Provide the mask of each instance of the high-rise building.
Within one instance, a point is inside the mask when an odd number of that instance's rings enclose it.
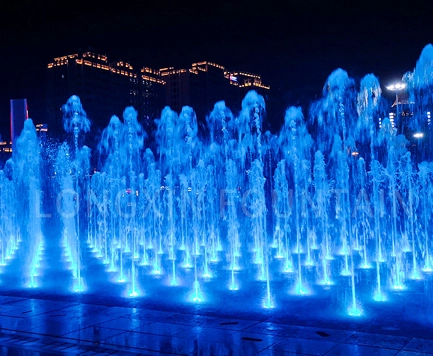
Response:
[[[162,109],[164,108],[165,102],[165,81],[161,79],[160,71],[147,67],[143,67],[140,72],[139,83],[138,113],[145,128],[151,127],[153,120],[160,117]]]
[[[41,142],[45,142],[47,138],[48,126],[47,124],[36,124],[36,132],[38,137],[40,141]]]
[[[211,112],[216,102],[224,100],[229,108],[235,113],[240,109],[242,99],[249,90],[255,90],[264,96],[268,94],[270,87],[263,84],[260,75],[238,71],[230,72],[225,67],[215,63],[206,61],[193,63],[190,69],[176,69],[170,67],[157,70],[145,66],[139,71],[134,70],[130,63],[121,61],[109,62],[106,56],[88,51],[55,58],[53,62],[48,64],[48,118],[47,122],[51,132],[58,133],[63,132],[62,117],[62,107],[71,95],[76,95],[80,97],[83,107],[92,123],[94,133],[95,128],[101,130],[107,126],[112,115],[116,115],[121,118],[124,109],[128,106],[133,106],[138,112],[139,121],[145,128],[152,129],[153,120],[160,117],[162,109],[167,105],[179,113],[184,105],[192,106],[199,118],[203,123],[206,115]]]
[[[269,94],[270,86],[262,83],[261,76],[256,74],[241,71],[237,72],[230,72],[225,75],[232,81],[237,82],[239,87],[242,98],[246,95],[249,90],[254,90],[265,97]]]
[[[235,112],[240,109],[241,102],[243,98],[249,90],[255,90],[265,96],[269,93],[270,86],[264,85],[259,75],[240,71],[229,72],[225,67],[215,63],[205,61],[201,62],[193,63],[190,69],[175,69],[171,67],[160,69],[161,76],[166,82],[166,104],[174,110],[178,112],[186,105],[193,107],[199,119],[203,121],[206,115],[211,112],[216,102],[224,100],[227,106]]]
[[[5,163],[12,155],[12,141],[2,141],[0,136],[0,169],[3,169]]]
[[[55,58],[53,62],[48,64],[48,82],[47,103],[49,115],[48,123],[50,127],[50,131],[61,132],[62,128],[62,113],[61,109],[71,95],[79,96],[86,112],[93,125],[93,130],[106,128],[111,116],[116,115],[121,118],[124,110],[127,106],[133,106],[138,112],[141,123],[150,116],[158,114],[154,106],[160,99],[164,82],[160,79],[158,71],[154,71],[146,67],[142,73],[136,71],[130,63],[122,61],[109,62],[107,56],[89,51]]]
[[[9,154],[13,153],[12,152],[12,141],[0,141],[0,153]]]

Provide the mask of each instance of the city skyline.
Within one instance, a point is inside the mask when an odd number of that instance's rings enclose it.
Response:
[[[45,77],[39,83],[48,96],[40,95],[45,117],[42,116],[42,110],[35,110],[32,106],[35,102],[34,94],[30,94],[30,113],[37,113],[36,118],[31,115],[27,116],[37,123],[43,122],[51,127],[54,107],[60,108],[72,94],[82,97],[84,84],[87,88],[87,95],[83,95],[85,107],[91,111],[91,120],[96,126],[96,134],[107,125],[112,114],[121,117],[126,106],[133,106],[139,113],[139,118],[144,114],[147,119],[154,119],[159,118],[160,113],[166,105],[179,112],[184,105],[189,105],[194,107],[200,120],[204,123],[206,111],[210,112],[216,102],[224,100],[236,111],[240,109],[241,100],[249,90],[255,90],[265,95],[271,87],[263,83],[260,74],[247,72],[239,68],[230,68],[208,61],[197,62],[181,67],[150,68],[141,63],[132,64],[127,60],[110,58],[103,52],[96,52],[92,46],[84,50],[80,50],[73,53],[67,53],[49,60],[38,72],[45,72]],[[212,81],[219,76],[217,80],[220,84],[215,87],[211,86],[213,95],[206,97],[205,103],[198,103],[196,94],[192,93],[195,99],[191,99],[188,88],[184,100],[174,100],[169,93],[173,91],[172,84],[173,80],[183,77],[186,85],[195,87],[198,78],[206,80],[200,74],[208,72],[208,68],[216,68],[219,72],[211,75]],[[128,99],[132,90],[134,95],[141,94],[142,88],[136,93],[138,87],[144,87],[145,83],[161,86],[162,92],[153,98],[155,102],[146,97],[142,104],[138,96],[132,102]],[[123,88],[124,93],[117,98],[115,93],[119,91],[117,80],[112,83],[105,83],[110,74],[120,78],[125,78],[127,83],[130,76],[133,81],[132,86]],[[233,98],[227,97],[227,89],[221,96],[216,93],[222,82],[237,90],[228,92],[234,93]],[[9,128],[9,118],[7,124],[0,126],[0,135],[3,134],[3,139],[9,140]],[[102,113],[95,116],[96,102],[102,102],[107,103],[101,107]],[[81,71],[86,68],[92,68],[96,71],[93,75],[86,71],[86,75]],[[192,84],[186,84],[191,80],[184,77],[189,74],[197,78],[192,80]],[[69,77],[68,90],[63,84],[59,84]],[[202,83],[205,87],[192,90],[206,91],[209,84]],[[104,82],[104,90],[99,90],[101,78]],[[55,126],[61,126],[61,116],[55,114],[59,121]],[[88,89],[95,90],[89,98]],[[54,72],[58,78],[54,79]],[[198,95],[203,97],[204,92]],[[151,105],[146,108],[142,105]],[[26,97],[21,99],[28,101]],[[177,87],[176,91],[182,90]],[[77,72],[78,67],[82,68]]]
[[[132,106],[137,110],[139,122],[149,131],[153,129],[153,120],[159,117],[162,109],[167,105],[179,113],[184,106],[193,107],[199,121],[203,125],[206,117],[215,103],[224,100],[233,113],[240,110],[240,102],[249,90],[254,90],[267,97],[271,86],[264,84],[259,74],[246,72],[242,70],[232,70],[216,63],[205,61],[194,63],[185,68],[166,67],[157,69],[144,66],[136,67],[125,61],[116,61],[103,54],[91,51],[84,51],[54,58],[47,66],[47,96],[45,121],[56,136],[62,132],[62,114],[59,110],[72,95],[77,95],[85,105],[85,109],[96,134],[106,127],[111,116],[115,115],[121,118],[124,109],[128,106]]]
[[[313,1],[288,1],[283,7],[270,4],[256,7],[235,3],[220,2],[213,4],[212,11],[207,11],[203,3],[145,2],[139,5],[106,6],[78,1],[68,5],[53,3],[35,4],[19,2],[5,5],[0,21],[2,55],[0,59],[0,128],[9,121],[9,99],[33,97],[29,102],[30,117],[35,104],[44,101],[42,84],[46,64],[55,57],[92,47],[113,59],[129,61],[135,66],[144,65],[154,68],[169,66],[181,68],[202,60],[221,63],[230,68],[239,68],[261,74],[263,81],[270,84],[274,92],[279,94],[285,106],[297,105],[302,97],[312,100],[321,96],[321,91],[328,75],[335,69],[341,67],[358,82],[367,73],[374,73],[384,86],[414,67],[423,47],[430,42],[433,25],[429,18],[432,8],[432,4],[422,1],[414,1],[409,5],[396,3],[391,6],[369,2],[347,5],[338,0],[325,3]],[[283,113],[277,118],[282,121]]]

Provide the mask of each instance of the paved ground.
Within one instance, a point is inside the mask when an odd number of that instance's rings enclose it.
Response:
[[[197,315],[180,312],[78,303],[70,301],[35,299],[17,296],[0,296],[0,355],[41,355],[64,354],[97,355],[173,355],[276,355],[280,356],[297,355],[386,355],[413,356],[433,354],[433,328],[427,326],[418,328],[396,320],[392,323],[376,321],[355,324],[321,323],[316,325],[296,325],[287,318],[277,318],[273,316],[261,316],[258,320],[225,318],[212,315]]]

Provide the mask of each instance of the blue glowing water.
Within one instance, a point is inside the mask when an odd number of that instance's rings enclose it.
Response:
[[[27,120],[12,157],[0,173],[0,273],[12,272],[22,278],[2,288],[32,288],[61,289],[79,293],[89,292],[110,295],[120,288],[101,288],[100,284],[120,286],[124,297],[141,298],[162,287],[186,292],[162,292],[154,298],[186,298],[190,303],[210,304],[224,295],[234,299],[236,294],[246,296],[244,302],[268,308],[286,308],[285,294],[308,298],[335,290],[339,305],[334,308],[355,317],[364,315],[363,305],[375,302],[387,303],[393,294],[416,289],[420,300],[430,298],[433,269],[431,246],[433,187],[433,163],[428,162],[432,132],[430,116],[433,81],[433,47],[429,44],[423,51],[414,71],[403,76],[408,88],[410,113],[404,125],[409,129],[402,133],[393,127],[392,120],[382,116],[381,86],[372,73],[362,78],[359,89],[343,69],[338,69],[328,76],[321,99],[312,104],[307,120],[299,107],[287,108],[283,128],[275,135],[262,130],[265,107],[264,98],[252,91],[243,99],[241,112],[236,116],[220,101],[207,118],[208,138],[199,137],[197,119],[192,108],[184,107],[179,115],[167,107],[156,122],[154,152],[147,146],[149,142],[132,107],[125,108],[123,120],[113,116],[103,133],[96,153],[81,144],[83,135],[91,128],[78,96],[71,97],[64,107],[64,126],[72,141],[50,149],[47,162],[43,162],[33,121]],[[52,281],[54,271],[68,270],[54,286]],[[94,170],[89,162],[92,153],[100,158],[99,166]],[[413,141],[412,134],[422,129],[422,144]]]

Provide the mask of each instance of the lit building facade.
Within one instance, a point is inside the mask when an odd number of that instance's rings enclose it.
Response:
[[[165,81],[161,79],[160,70],[156,70],[148,67],[143,67],[140,72],[139,82],[138,113],[145,128],[152,128],[153,120],[160,117],[162,109],[164,108],[165,102]]]
[[[249,90],[254,90],[265,97],[269,94],[270,86],[263,84],[260,75],[241,71],[239,72],[230,72],[225,75],[232,82],[235,80],[239,87],[242,98],[246,95]]]
[[[193,63],[190,69],[175,69],[172,67],[160,69],[161,76],[166,83],[166,104],[179,113],[184,105],[191,106],[195,111],[199,120],[204,121],[205,116],[211,112],[216,102],[224,100],[227,106],[234,112],[238,111],[241,105],[241,101],[248,91],[255,90],[260,94],[267,96],[271,86],[264,85],[259,75],[243,72],[233,72],[229,71],[223,66],[207,61]]]
[[[41,142],[45,142],[47,138],[48,129],[48,125],[46,124],[36,124],[36,132],[38,137],[40,141]]]
[[[11,158],[13,149],[12,148],[12,141],[0,141],[0,168],[4,168],[3,167],[6,161],[10,158]]]
[[[53,62],[48,64],[48,83],[47,104],[49,116],[48,124],[53,132],[62,132],[62,113],[61,108],[71,95],[78,95],[80,98],[87,115],[95,129],[101,130],[107,126],[112,115],[117,115],[120,119],[126,106],[133,106],[138,112],[141,123],[150,116],[158,117],[157,112],[158,100],[164,100],[158,97],[162,95],[164,82],[160,79],[159,73],[148,68],[141,72],[137,72],[130,63],[122,61],[109,62],[107,56],[88,51],[81,53],[73,54],[61,57],[55,58]]]
[[[235,113],[240,109],[242,100],[249,90],[254,90],[266,97],[271,87],[263,84],[260,75],[238,71],[230,72],[223,66],[207,61],[193,63],[190,69],[175,69],[171,67],[159,69],[144,67],[138,71],[134,70],[130,63],[121,61],[109,62],[106,56],[88,51],[56,58],[53,62],[48,64],[48,89],[47,96],[48,118],[47,122],[50,129],[55,134],[63,132],[61,109],[71,95],[78,95],[93,126],[93,130],[101,130],[107,126],[112,115],[116,115],[121,118],[124,109],[128,106],[133,106],[138,112],[139,121],[148,131],[152,130],[153,120],[160,117],[162,109],[167,105],[179,113],[184,105],[192,106],[199,119],[204,122],[206,115],[211,112],[216,102],[224,100],[229,108]]]
[[[0,152],[2,152],[6,154],[11,154],[12,152],[12,141],[1,141],[0,144]]]

